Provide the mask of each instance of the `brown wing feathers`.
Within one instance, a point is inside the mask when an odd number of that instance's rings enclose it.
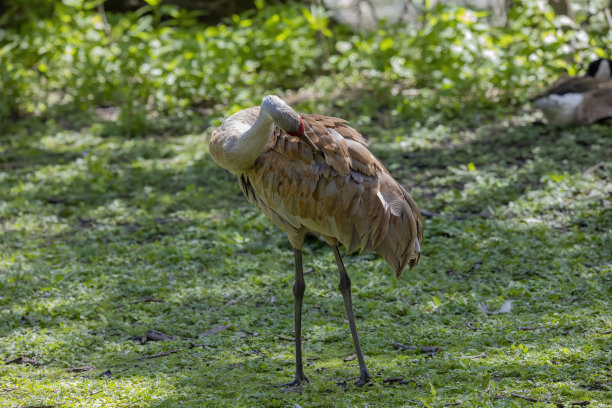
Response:
[[[341,119],[319,115],[302,115],[306,133],[319,150],[315,151],[299,138],[288,135],[276,128],[262,153],[251,170],[246,175],[249,181],[240,184],[253,186],[244,194],[276,223],[286,230],[291,239],[291,221],[274,219],[278,217],[299,220],[305,229],[321,233],[327,239],[337,239],[351,252],[361,246],[362,253],[372,249],[380,253],[399,276],[406,265],[412,267],[418,262],[422,232],[421,216],[417,206],[407,192],[392,178],[384,167],[367,149],[365,139]],[[264,196],[267,206],[256,203],[255,193]]]

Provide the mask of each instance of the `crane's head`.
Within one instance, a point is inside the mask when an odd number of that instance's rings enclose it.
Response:
[[[284,130],[287,134],[298,137],[308,144],[312,149],[319,150],[316,146],[306,134],[304,124],[302,119],[287,103],[277,96],[273,95],[264,96],[260,109],[269,115],[277,126]]]
[[[304,133],[304,125],[299,115],[285,102],[277,96],[273,95],[268,95],[262,99],[261,109],[265,111],[272,119],[277,126],[284,130],[288,134],[297,136]]]
[[[604,79],[608,79],[612,78],[612,60],[602,58],[597,60],[590,63],[587,71],[586,76],[600,78]]]

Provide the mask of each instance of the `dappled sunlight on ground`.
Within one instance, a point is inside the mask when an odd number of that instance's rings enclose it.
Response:
[[[374,399],[390,406],[436,406],[460,401],[465,406],[516,406],[517,401],[491,398],[517,393],[563,402],[590,400],[593,407],[603,407],[612,398],[609,373],[610,305],[610,256],[612,221],[607,203],[611,190],[609,126],[559,130],[525,124],[516,128],[494,125],[458,131],[450,127],[431,130],[432,143],[423,143],[429,132],[394,129],[409,149],[371,133],[373,148],[394,175],[406,185],[421,208],[427,210],[423,257],[417,268],[396,280],[388,267],[374,254],[344,256],[353,283],[355,314],[373,384],[362,389],[335,384],[358,374],[357,361],[343,361],[354,353],[337,284],[338,276],[331,250],[317,239],[308,240],[304,253],[306,285],[303,322],[305,370],[311,381],[295,394],[268,387],[292,379],[294,367],[293,336],[293,255],[284,235],[243,199],[234,178],[213,164],[200,135],[130,139],[88,136],[88,130],[64,133],[59,129],[36,132],[12,142],[0,178],[2,245],[0,260],[0,358],[4,360],[26,355],[43,365],[0,365],[1,401],[9,405],[114,406],[176,406],[187,400],[191,406],[285,406],[296,403],[306,406],[364,406]],[[147,330],[158,330],[175,338],[165,342],[137,342]],[[512,305],[509,313],[485,314],[478,305],[497,311],[509,300]],[[214,327],[232,325],[204,338],[195,337]],[[385,383],[388,377],[403,377],[409,384]],[[69,367],[95,366],[88,372],[68,372]],[[417,347],[413,350],[394,350],[393,342]],[[439,347],[439,353],[421,353],[420,347]],[[170,355],[140,359],[167,350],[177,350]]]

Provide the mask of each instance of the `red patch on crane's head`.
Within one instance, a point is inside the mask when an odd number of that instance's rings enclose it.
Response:
[[[300,136],[305,134],[305,129],[304,124],[301,117],[299,117],[299,122],[300,124],[298,130],[294,132],[285,132],[288,134],[292,136]]]

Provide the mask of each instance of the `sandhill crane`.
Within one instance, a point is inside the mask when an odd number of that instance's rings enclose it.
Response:
[[[557,80],[544,92],[534,98],[534,105],[542,110],[549,123],[556,125],[586,125],[612,116],[612,60],[606,59],[599,59],[590,63],[585,76],[562,77]]]
[[[366,147],[366,140],[342,119],[313,114],[299,115],[278,96],[266,96],[260,105],[242,110],[229,117],[212,135],[208,149],[214,161],[238,177],[239,184],[246,198],[285,232],[294,250],[295,266],[295,282],[293,289],[295,300],[295,341],[296,371],[294,381],[281,386],[297,386],[308,380],[303,371],[301,345],[301,313],[305,284],[302,265],[302,251],[305,235],[309,232],[319,233],[333,249],[340,276],[339,289],[342,294],[360,370],[360,377],[356,384],[360,386],[370,381],[360,345],[352,308],[351,283],[342,261],[337,245],[343,244],[349,254],[361,246],[361,253],[374,249],[382,256],[399,277],[406,266],[412,268],[419,262],[422,240],[422,221],[419,209],[406,190],[394,179],[380,162]]]

